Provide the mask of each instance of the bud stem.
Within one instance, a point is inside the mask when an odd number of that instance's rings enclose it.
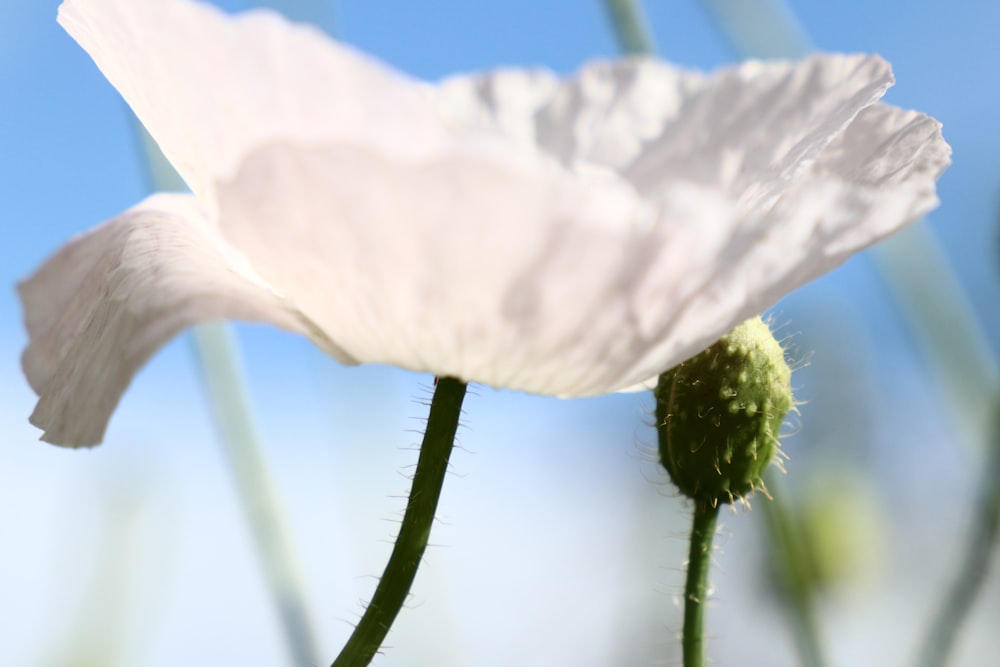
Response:
[[[452,378],[438,378],[407,506],[399,533],[389,560],[372,599],[360,621],[340,654],[332,667],[363,667],[369,664],[381,645],[408,595],[427,544],[454,441],[467,384]]]
[[[701,502],[695,502],[693,516],[685,591],[685,601],[682,645],[683,643],[683,667],[705,667],[704,618],[708,595],[708,575],[711,561],[712,545],[720,506]]]

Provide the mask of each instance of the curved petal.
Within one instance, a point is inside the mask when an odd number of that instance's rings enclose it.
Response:
[[[334,42],[313,27],[291,24],[275,13],[261,9],[230,17],[211,5],[169,0],[65,0],[59,11],[59,22],[91,56],[107,78],[123,96],[193,192],[211,205],[213,182],[231,178],[244,157],[259,146],[276,141],[327,142],[341,140],[363,143],[400,159],[418,158],[434,150],[447,134],[424,86],[348,47]]]
[[[272,285],[289,295],[353,361],[390,364],[533,393],[573,396],[602,394],[625,382],[646,379],[630,375],[634,368],[657,364],[664,369],[680,360],[673,351],[660,350],[656,359],[646,358],[678,306],[690,298],[735,224],[726,199],[719,193],[681,184],[667,189],[660,201],[645,202],[619,180],[571,175],[546,160],[532,165],[451,154],[422,165],[406,165],[357,147],[338,145],[317,148],[281,143],[252,155],[235,180],[219,187],[220,229]]]
[[[821,154],[810,168],[792,183],[771,209],[755,220],[745,221],[716,259],[711,277],[707,278],[697,297],[676,313],[675,330],[690,339],[698,339],[701,332],[706,332],[692,350],[692,354],[712,343],[716,337],[709,334],[720,322],[739,321],[764,311],[789,291],[841,265],[848,257],[919,219],[938,204],[934,182],[950,162],[950,148],[942,137],[940,123],[925,115],[880,104],[866,108]],[[651,366],[646,377],[656,376],[661,371]],[[664,348],[670,349],[670,341],[663,341]]]
[[[688,178],[725,187],[751,215],[769,207],[791,179],[809,167],[819,154],[851,123],[858,113],[881,98],[893,81],[890,65],[879,56],[815,55],[798,62],[749,62],[733,69],[720,71],[706,80],[704,87],[687,97],[676,117],[636,160],[623,169],[626,177],[642,192],[654,192],[665,179]]]
[[[865,110],[819,157],[813,166],[792,183],[764,218],[768,241],[754,250],[748,280],[765,283],[762,298],[774,302],[793,285],[804,283],[838,266],[850,256],[917,220],[939,204],[934,183],[950,162],[950,148],[942,137],[940,123],[926,115],[877,103]]]
[[[60,18],[130,103],[210,211],[210,219],[278,293],[290,295],[302,316],[280,325],[304,332],[345,363],[380,362],[526,391],[567,396],[599,394],[645,380],[686,358],[795,287],[933,206],[933,181],[948,155],[936,126],[875,104],[893,80],[887,64],[876,56],[816,56],[799,63],[751,63],[706,77],[645,60],[592,64],[564,83],[543,71],[458,78],[431,90],[307,29],[260,11],[229,19],[213,8],[180,0],[67,0]],[[230,248],[202,228],[219,252]],[[260,319],[280,319],[266,307]]]
[[[74,239],[18,287],[30,340],[22,359],[24,371],[39,400],[30,421],[44,431],[43,441],[76,447],[94,445],[101,441],[110,416],[135,373],[161,347],[186,326],[202,321],[228,319],[263,321],[312,337],[321,347],[327,344],[303,316],[248,268],[245,260],[222,240],[216,229],[208,223],[192,197],[185,195],[157,195],[93,230]]]
[[[569,396],[601,394],[648,379],[699,351],[740,322],[770,306],[785,293],[840,264],[847,256],[917,218],[935,205],[934,180],[947,162],[948,149],[934,120],[878,104],[863,111],[810,162],[773,207],[753,217],[726,192],[680,181],[664,186],[660,196],[646,201],[614,176],[585,172],[572,174],[545,160],[519,160],[465,151],[420,164],[402,164],[356,146],[307,147],[280,143],[253,154],[235,180],[220,187],[221,228],[270,282],[291,295],[344,352],[343,360],[385,363],[528,392]]]

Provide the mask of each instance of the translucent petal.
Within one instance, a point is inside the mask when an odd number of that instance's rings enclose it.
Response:
[[[186,199],[155,200],[79,239],[22,287],[32,341],[25,357],[26,372],[42,398],[34,417],[49,438],[81,445],[95,442],[132,374],[162,342],[193,321],[222,317],[261,319],[306,334],[343,363],[386,363],[511,389],[565,396],[596,395],[643,382],[704,348],[742,320],[936,205],[933,182],[949,158],[935,121],[876,103],[893,80],[888,65],[878,57],[817,55],[798,63],[750,63],[706,76],[650,60],[593,63],[565,81],[548,72],[505,70],[451,79],[436,87],[419,84],[314,31],[261,11],[230,18],[210,6],[177,0],[67,0],[59,18],[122,93],[198,196],[204,216]],[[115,262],[152,246],[156,263]]]
[[[634,59],[615,61],[595,61],[564,80],[545,70],[498,69],[478,74],[453,76],[437,86],[436,96],[441,112],[455,124],[504,135],[511,140],[537,146],[568,166],[586,164],[615,171],[623,169],[641,153],[677,115],[685,98],[705,85],[705,77],[653,59]]]
[[[684,358],[698,352],[743,319],[765,310],[785,293],[839,265],[848,256],[921,216],[937,204],[933,182],[948,163],[949,150],[934,120],[876,103],[893,80],[888,64],[877,56],[817,55],[798,63],[752,62],[705,77],[651,59],[593,63],[563,82],[541,71],[499,70],[481,75],[448,79],[440,87],[439,104],[453,120],[503,134],[518,142],[534,142],[580,173],[605,170],[620,174],[652,201],[664,186],[694,181],[725,197],[738,214],[711,222],[726,238],[708,263],[686,262],[685,281],[699,286],[691,300],[647,299],[646,320],[654,322],[663,307],[673,312],[660,315],[659,344],[625,373],[641,381],[664,371],[663,358]],[[699,236],[703,230],[679,230],[675,240],[688,233]]]
[[[350,141],[372,146],[398,159],[421,158],[448,138],[424,86],[348,47],[332,41],[313,27],[291,24],[273,12],[258,9],[232,18],[209,4],[163,0],[67,0],[60,8],[58,20],[94,60],[106,77],[119,91],[195,194],[211,208],[213,182],[231,178],[247,154],[260,146],[279,140],[306,142]]]
[[[710,332],[736,315],[736,322],[764,311],[789,291],[834,269],[852,255],[925,215],[938,204],[934,182],[950,162],[950,149],[943,139],[939,122],[922,114],[879,104],[864,109],[850,125],[828,145],[811,166],[791,183],[774,205],[756,219],[744,219],[716,260],[714,273],[686,308],[676,312],[675,331],[688,338],[697,340],[693,352],[701,350],[717,338],[707,334],[698,340],[699,332]],[[661,371],[649,367],[649,378]],[[672,344],[664,339],[663,346],[668,350]]]
[[[619,173],[643,194],[651,197],[666,183],[680,179],[725,189],[748,209],[769,206],[789,179],[812,162],[825,146],[847,126],[858,112],[878,100],[893,81],[889,64],[877,56],[816,55],[799,62],[750,62],[706,76],[648,58],[590,63],[563,82],[542,71],[499,70],[485,74],[449,79],[439,88],[439,106],[454,122],[502,133],[515,141],[534,143],[573,168],[600,167]]]
[[[824,149],[865,108],[876,102],[894,82],[889,64],[877,56],[815,55],[798,62],[750,62],[729,70],[723,70],[706,79],[702,88],[687,95],[675,117],[636,159],[622,169],[624,176],[642,192],[655,192],[662,182],[678,178],[693,178],[700,182],[723,186],[751,215],[770,205],[790,180],[809,166]]]
[[[40,399],[30,421],[44,431],[43,440],[69,446],[92,446],[101,440],[111,414],[135,373],[156,351],[182,329],[199,321],[230,319],[262,321],[312,337],[322,347],[328,344],[295,308],[260,279],[207,221],[192,197],[184,195],[157,195],[74,240],[49,259],[34,275],[19,285],[30,342],[22,358],[24,372]]]
[[[295,296],[296,302],[352,360],[390,364],[525,391],[566,396],[600,394],[635,378],[628,374],[635,366],[668,366],[679,360],[671,350],[661,350],[656,359],[645,359],[650,348],[659,344],[675,313],[712,272],[718,250],[724,246],[736,219],[719,193],[681,183],[669,187],[657,201],[643,202],[628,186],[614,179],[570,175],[547,160],[529,164],[454,155],[421,165],[406,165],[355,147],[338,145],[318,148],[281,143],[252,156],[235,180],[219,188],[222,232],[278,290]]]

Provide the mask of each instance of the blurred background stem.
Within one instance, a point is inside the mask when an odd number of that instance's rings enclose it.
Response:
[[[197,326],[193,332],[195,353],[242,506],[247,517],[275,606],[278,612],[292,664],[303,667],[319,664],[318,651],[297,561],[286,527],[283,511],[265,460],[263,442],[254,419],[241,364],[238,343],[232,328],[224,324]],[[334,29],[334,0],[268,0],[268,4],[292,20],[309,22],[332,34]],[[138,127],[153,191],[187,191],[186,187],[144,128]]]
[[[922,667],[944,667],[957,641],[959,633],[979,595],[988,576],[1000,528],[1000,401],[995,406],[993,437],[988,464],[975,511],[964,556],[953,583],[945,592],[942,601],[925,634],[925,641],[918,655],[918,664]]]
[[[223,324],[207,324],[193,328],[193,338],[196,357],[229,466],[233,474],[240,502],[248,521],[271,595],[280,619],[292,664],[301,667],[318,664],[318,655],[297,564],[281,506],[265,460],[263,443],[255,421],[240,362],[237,342],[230,326]],[[185,191],[186,187],[147,132],[137,124],[153,191]]]
[[[318,655],[297,565],[281,507],[265,461],[263,444],[255,424],[240,362],[236,340],[231,327],[223,324],[208,324],[194,328],[193,335],[196,352],[223,444],[254,539],[285,634],[286,644],[295,666],[309,666],[317,664]]]
[[[971,533],[953,585],[944,592],[919,656],[922,667],[945,666],[960,629],[967,618],[985,582],[997,539],[1000,520],[1000,422],[997,415],[1000,404],[1000,367],[959,280],[929,227],[922,220],[874,247],[871,254],[907,320],[914,335],[940,383],[955,431],[974,455],[986,463],[973,512]],[[741,55],[749,57],[798,57],[813,49],[810,40],[785,0],[762,0],[750,4],[739,0],[702,0],[720,28]]]
[[[146,608],[141,602],[133,585],[140,561],[140,527],[151,518],[143,512],[148,501],[147,488],[133,482],[131,478],[126,481],[116,478],[103,488],[107,494],[103,500],[106,508],[98,540],[99,550],[91,571],[86,572],[86,585],[79,609],[74,614],[74,627],[69,640],[51,642],[45,648],[57,654],[40,662],[51,667],[115,667],[135,664],[133,642],[140,624],[148,625],[149,616],[138,612]],[[68,552],[76,552],[78,545],[69,541],[65,546]],[[66,597],[60,594],[59,605],[66,606]]]
[[[767,526],[772,567],[782,594],[788,623],[791,627],[801,666],[806,667],[821,667],[825,664],[816,615],[809,559],[801,532],[796,525],[785,496],[782,482],[771,467],[764,474],[765,484],[772,497],[759,503]]]
[[[657,49],[643,11],[637,2],[630,0],[602,0],[609,20],[613,27],[620,51],[624,54],[633,55],[647,55],[654,54]]]

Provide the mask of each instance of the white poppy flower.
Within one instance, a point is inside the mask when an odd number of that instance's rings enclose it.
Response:
[[[818,55],[797,63],[750,63],[704,76],[646,58],[593,63],[564,80],[544,70],[502,70],[429,84],[416,81],[316,31],[262,10],[233,16],[188,0],[66,0],[58,18],[130,104],[194,194],[158,194],[71,242],[20,287],[30,341],[22,363],[39,401],[32,418],[49,442],[74,446],[95,445],[134,373],[169,339],[196,322],[229,318],[267,322],[304,335],[344,364],[383,363],[528,392],[569,397],[605,394],[645,381],[701,350],[741,321],[937,205],[934,181],[950,159],[936,120],[876,102],[893,81],[888,63],[875,56]]]

